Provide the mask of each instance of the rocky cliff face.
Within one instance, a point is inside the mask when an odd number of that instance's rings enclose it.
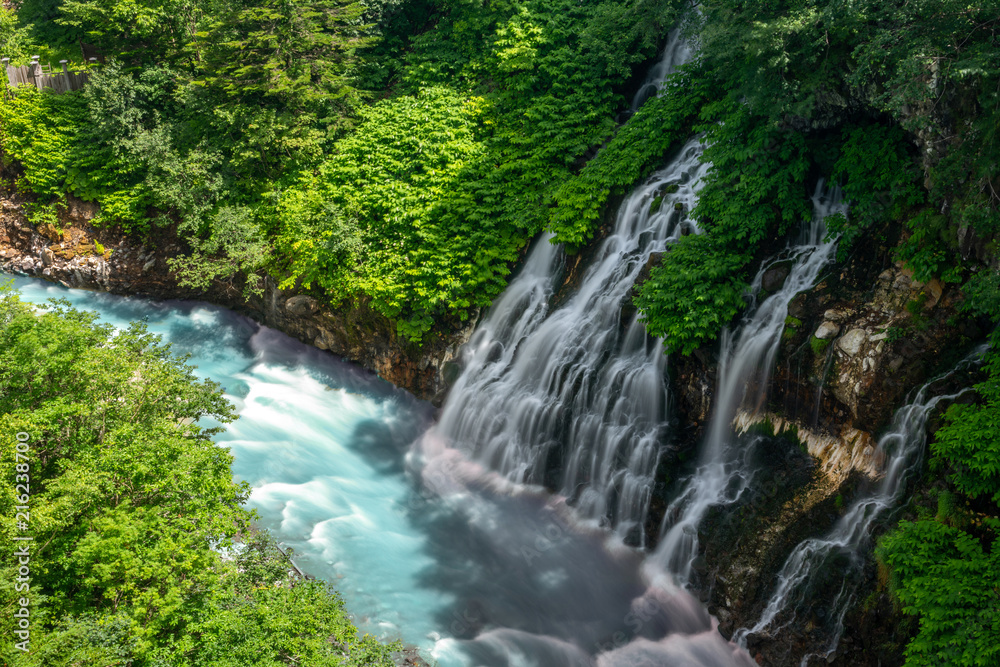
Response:
[[[278,289],[272,281],[267,281],[262,297],[244,298],[242,284],[217,282],[204,292],[179,286],[166,261],[180,251],[179,241],[167,230],[159,231],[148,247],[111,230],[94,228],[90,223],[98,213],[94,205],[71,197],[66,211],[61,214],[58,230],[52,223],[37,227],[28,222],[17,193],[0,193],[0,271],[43,278],[69,287],[91,289],[161,299],[199,299],[228,307],[300,340],[357,363],[422,399],[440,403],[450,380],[458,370],[455,361],[460,347],[473,332],[475,321],[447,323],[427,335],[423,344],[418,346],[399,339],[391,322],[360,301],[334,309],[308,294]]]
[[[777,362],[762,405],[745,406],[735,422],[760,460],[760,473],[741,502],[711,514],[700,531],[705,552],[696,571],[702,598],[719,620],[724,635],[755,624],[776,584],[776,575],[793,549],[804,539],[825,535],[859,494],[879,480],[883,464],[876,456],[876,440],[912,389],[956,364],[986,332],[977,323],[959,315],[957,308],[961,298],[957,287],[934,280],[926,284],[915,281],[911,272],[892,260],[892,247],[888,244],[861,252],[833,266],[812,290],[799,294],[791,303]],[[885,666],[902,664],[902,650],[915,628],[894,609],[870,551],[862,554],[861,583],[844,619],[845,633],[835,652],[826,657],[831,619],[824,617],[823,595],[831,604],[844,582],[836,561],[828,564],[830,580],[817,583],[818,607],[799,612],[780,633],[749,636],[748,648],[761,665],[797,666],[805,654],[816,653],[830,664]],[[675,360],[672,376],[682,422],[690,425],[680,447],[693,447],[701,438],[715,389],[715,361],[712,350],[701,350],[689,358]],[[764,288],[778,289],[785,277],[779,274],[765,277]],[[888,529],[889,523],[876,527],[877,533]]]

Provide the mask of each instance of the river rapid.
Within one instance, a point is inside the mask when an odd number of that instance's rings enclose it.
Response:
[[[40,305],[51,298],[67,299],[76,308],[97,311],[101,320],[122,328],[139,319],[197,368],[196,375],[219,382],[241,416],[215,439],[234,454],[234,475],[254,487],[249,503],[280,542],[294,550],[296,563],[309,574],[332,582],[344,597],[347,608],[362,629],[387,639],[400,639],[443,667],[466,665],[630,665],[723,666],[752,664],[740,648],[723,640],[700,603],[665,580],[652,581],[643,568],[644,553],[626,546],[614,532],[581,518],[564,498],[532,485],[513,482],[449,448],[427,464],[428,429],[433,423],[433,408],[364,371],[223,308],[195,302],[161,302],[65,288],[35,279],[15,276],[14,285],[24,301]]]

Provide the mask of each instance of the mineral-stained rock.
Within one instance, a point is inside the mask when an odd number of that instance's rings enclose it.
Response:
[[[924,309],[930,309],[936,306],[939,302],[943,293],[943,284],[936,278],[928,282],[924,290],[927,296],[927,299],[924,305]]]
[[[40,226],[38,230],[41,235],[52,241],[59,241],[62,235],[56,227],[50,223],[47,223]]]
[[[860,350],[862,345],[866,342],[868,337],[867,333],[864,329],[856,328],[848,332],[837,341],[837,347],[850,357],[855,356]]]

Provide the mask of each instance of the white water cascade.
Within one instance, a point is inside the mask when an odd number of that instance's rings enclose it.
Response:
[[[631,108],[633,112],[639,108],[650,98],[657,95],[665,78],[679,66],[687,62],[693,54],[694,50],[690,42],[681,38],[681,27],[676,27],[669,33],[667,43],[660,59],[649,71],[642,85],[633,97]]]
[[[624,537],[630,530],[641,534],[666,414],[665,356],[659,341],[649,339],[636,313],[623,323],[621,314],[637,278],[653,253],[662,252],[668,243],[695,227],[682,213],[694,204],[697,185],[707,166],[700,161],[701,145],[694,140],[683,148],[678,159],[637,188],[620,208],[613,233],[604,241],[575,294],[552,313],[547,309],[558,273],[560,252],[544,238],[534,248],[523,272],[495,304],[469,344],[463,373],[451,391],[436,433],[514,482],[541,484],[555,457],[562,476],[558,483],[562,494],[572,499],[585,517],[608,520]],[[677,191],[664,195],[660,208],[651,212],[651,203],[670,185]]]
[[[660,341],[650,339],[635,313],[622,322],[622,313],[638,276],[650,259],[682,234],[698,231],[684,213],[695,205],[697,188],[708,166],[701,162],[702,145],[696,139],[685,145],[675,160],[634,190],[618,210],[614,231],[602,242],[572,297],[552,312],[549,305],[562,268],[562,252],[544,236],[533,249],[521,273],[495,303],[466,348],[463,373],[453,387],[432,437],[441,437],[487,467],[518,483],[554,485],[575,504],[582,516],[613,526],[618,534],[636,544],[644,544],[644,527],[667,411],[666,360]],[[658,81],[691,53],[674,31],[659,67]],[[558,480],[545,478],[560,469]]]
[[[747,487],[752,473],[732,428],[733,419],[741,406],[751,411],[763,404],[765,391],[787,315],[788,304],[796,294],[812,287],[821,271],[830,261],[837,242],[826,239],[825,217],[847,211],[838,191],[827,191],[820,182],[812,198],[814,210],[812,221],[797,244],[761,267],[752,285],[752,294],[760,294],[763,274],[776,263],[792,261],[793,265],[782,287],[749,312],[736,337],[723,332],[718,385],[713,406],[713,413],[697,470],[678,497],[667,507],[660,539],[654,558],[657,565],[684,583],[689,579],[692,564],[698,553],[697,529],[707,511],[714,506],[735,502]]]
[[[824,658],[836,650],[843,631],[843,619],[855,591],[848,577],[837,576],[844,581],[833,600],[821,595],[810,595],[811,587],[818,572],[839,556],[845,556],[856,570],[862,563],[862,547],[867,544],[874,524],[882,515],[896,507],[902,498],[907,482],[920,467],[927,438],[926,424],[929,417],[940,403],[954,400],[968,389],[948,394],[934,394],[933,388],[956,372],[972,365],[986,351],[983,345],[959,364],[958,368],[928,382],[919,389],[911,402],[897,411],[889,429],[878,441],[876,459],[884,457],[885,463],[881,480],[870,492],[858,499],[825,536],[805,540],[790,554],[778,575],[778,584],[759,620],[753,627],[740,629],[733,636],[745,648],[748,636],[766,632],[771,635],[793,622],[797,607],[821,600],[827,609],[824,615],[832,622],[831,639],[824,653],[805,655],[800,664],[804,667],[812,657]],[[774,624],[780,616],[786,616],[780,624]]]

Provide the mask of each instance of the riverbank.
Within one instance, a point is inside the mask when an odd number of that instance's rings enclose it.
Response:
[[[166,260],[182,252],[182,241],[169,229],[154,229],[144,242],[115,230],[91,225],[99,212],[95,204],[67,196],[68,207],[59,211],[58,224],[32,225],[25,212],[30,200],[15,191],[0,190],[0,271],[40,278],[69,287],[159,299],[197,299],[224,306],[319,349],[358,364],[421,399],[440,405],[449,383],[457,373],[456,361],[460,349],[475,328],[476,320],[448,322],[426,335],[419,346],[399,338],[391,321],[375,312],[366,303],[357,301],[334,308],[307,292],[279,289],[273,280],[266,279],[262,296],[245,296],[241,276],[229,281],[214,281],[206,291],[180,286],[176,276],[169,268]]]

